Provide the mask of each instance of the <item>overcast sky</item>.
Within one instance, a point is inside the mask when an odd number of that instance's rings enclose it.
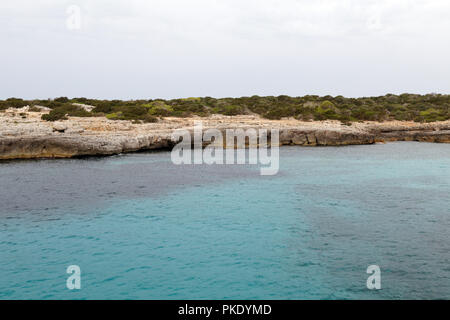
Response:
[[[1,0],[0,5],[0,97],[45,98],[60,96],[102,98],[108,99],[167,98],[202,96],[218,97],[285,94],[295,96],[308,94],[358,96],[366,96],[408,92],[421,93],[439,92],[450,94],[450,0],[281,0],[71,0]]]

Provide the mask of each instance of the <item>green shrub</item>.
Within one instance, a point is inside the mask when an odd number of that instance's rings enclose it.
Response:
[[[65,103],[69,102],[69,99],[66,97],[58,97],[60,98],[55,98],[54,101],[56,102]]]
[[[22,100],[24,99],[16,98],[9,98],[5,101],[2,101],[3,109],[14,108],[21,108],[29,104],[27,103],[29,102]]]
[[[66,113],[64,110],[60,109],[55,109],[51,111],[50,112],[49,114],[45,114],[41,116],[42,119],[48,121],[67,120]]]
[[[146,114],[141,120],[146,123],[153,123],[158,122],[158,118],[152,115],[148,114]]]
[[[0,111],[9,108],[18,108],[28,105],[38,105],[48,107],[55,111],[44,118],[64,118],[66,114],[73,116],[80,116],[105,115],[110,119],[118,119],[136,121],[157,121],[157,117],[175,116],[180,117],[188,117],[192,115],[206,116],[215,113],[233,116],[236,115],[254,113],[270,119],[280,119],[284,117],[293,117],[303,120],[338,120],[346,123],[354,121],[369,121],[401,120],[430,122],[450,119],[450,95],[432,94],[425,95],[409,94],[395,95],[389,94],[384,96],[355,98],[309,95],[301,97],[290,97],[285,95],[261,97],[257,96],[234,98],[222,98],[218,99],[209,97],[165,100],[161,99],[124,101],[118,100],[100,100],[84,98],[74,98],[60,97],[53,100],[34,100],[28,101],[17,98],[10,98],[0,102]],[[78,108],[73,110],[72,106],[73,101],[94,106],[93,112],[90,113]]]
[[[59,106],[51,110],[49,114],[45,114],[40,117],[44,120],[49,121],[66,120],[67,119],[66,115],[78,117],[88,117],[93,115],[89,112],[78,106],[68,103],[66,104],[62,104]]]
[[[222,112],[224,115],[233,116],[238,115],[243,113],[243,109],[241,106],[237,105],[229,105],[225,106]]]
[[[113,108],[115,112],[106,115],[107,118],[111,120],[130,120],[136,122],[143,122],[148,123],[153,122],[157,122],[158,118],[148,113],[148,108],[141,106],[121,106],[119,107],[115,107]]]
[[[148,113],[151,115],[166,116],[171,116],[174,110],[172,106],[168,105],[162,101],[154,101],[154,102],[147,104],[143,105],[144,107],[148,109]]]
[[[428,108],[427,110],[420,112],[420,118],[418,118],[422,121],[429,122],[439,121],[442,121],[446,119],[444,112],[440,110],[438,110],[434,108]]]
[[[125,119],[133,120],[134,119],[138,119],[141,117],[142,117],[148,113],[148,109],[142,106],[124,106],[126,107],[121,107],[120,110],[122,113],[123,117],[125,117]]]
[[[31,112],[41,112],[42,110],[42,109],[36,106],[33,106],[29,107],[28,111]]]
[[[92,111],[92,112],[97,113],[104,113],[106,114],[112,112],[113,108],[113,106],[109,104],[103,104],[96,106]]]
[[[326,110],[335,109],[335,105],[331,102],[327,100],[323,101],[320,105],[318,109],[322,110]]]
[[[117,113],[109,113],[111,114],[106,114],[106,118],[112,120],[118,120],[121,114]]]

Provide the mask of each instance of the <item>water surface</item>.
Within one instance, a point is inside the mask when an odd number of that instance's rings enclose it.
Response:
[[[405,142],[382,145],[316,148],[284,147],[280,149],[280,173],[275,176],[260,176],[258,166],[174,166],[168,152],[132,154],[103,158],[1,162],[0,171],[0,299],[370,299],[450,299],[450,145]],[[366,288],[367,267],[373,264],[379,265],[382,273],[382,290],[372,292]],[[66,267],[75,264],[82,268],[82,289],[70,291],[66,287]]]

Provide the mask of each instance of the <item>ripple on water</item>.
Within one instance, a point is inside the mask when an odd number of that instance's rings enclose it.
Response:
[[[2,176],[0,224],[0,299],[278,299],[450,299],[450,241],[448,234],[450,223],[450,170],[450,150],[449,145],[406,143],[335,148],[281,148],[280,175],[262,178],[254,167],[238,166],[172,166],[169,153],[154,153],[95,159],[10,162],[0,165]],[[74,263],[82,268],[82,290],[76,292],[65,289],[66,267]],[[375,292],[366,289],[367,265],[378,264],[382,271],[382,290]]]

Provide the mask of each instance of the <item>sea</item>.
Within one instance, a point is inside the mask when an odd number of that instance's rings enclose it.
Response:
[[[450,299],[450,144],[395,142],[385,144],[335,147],[280,147],[279,173],[271,176],[260,175],[260,165],[174,165],[169,151],[125,154],[116,156],[73,159],[0,161],[0,299],[289,299]],[[372,275],[368,266],[378,266],[380,290],[366,284]],[[79,288],[69,287],[74,275],[78,277]],[[80,272],[71,274],[69,266],[77,266]]]

